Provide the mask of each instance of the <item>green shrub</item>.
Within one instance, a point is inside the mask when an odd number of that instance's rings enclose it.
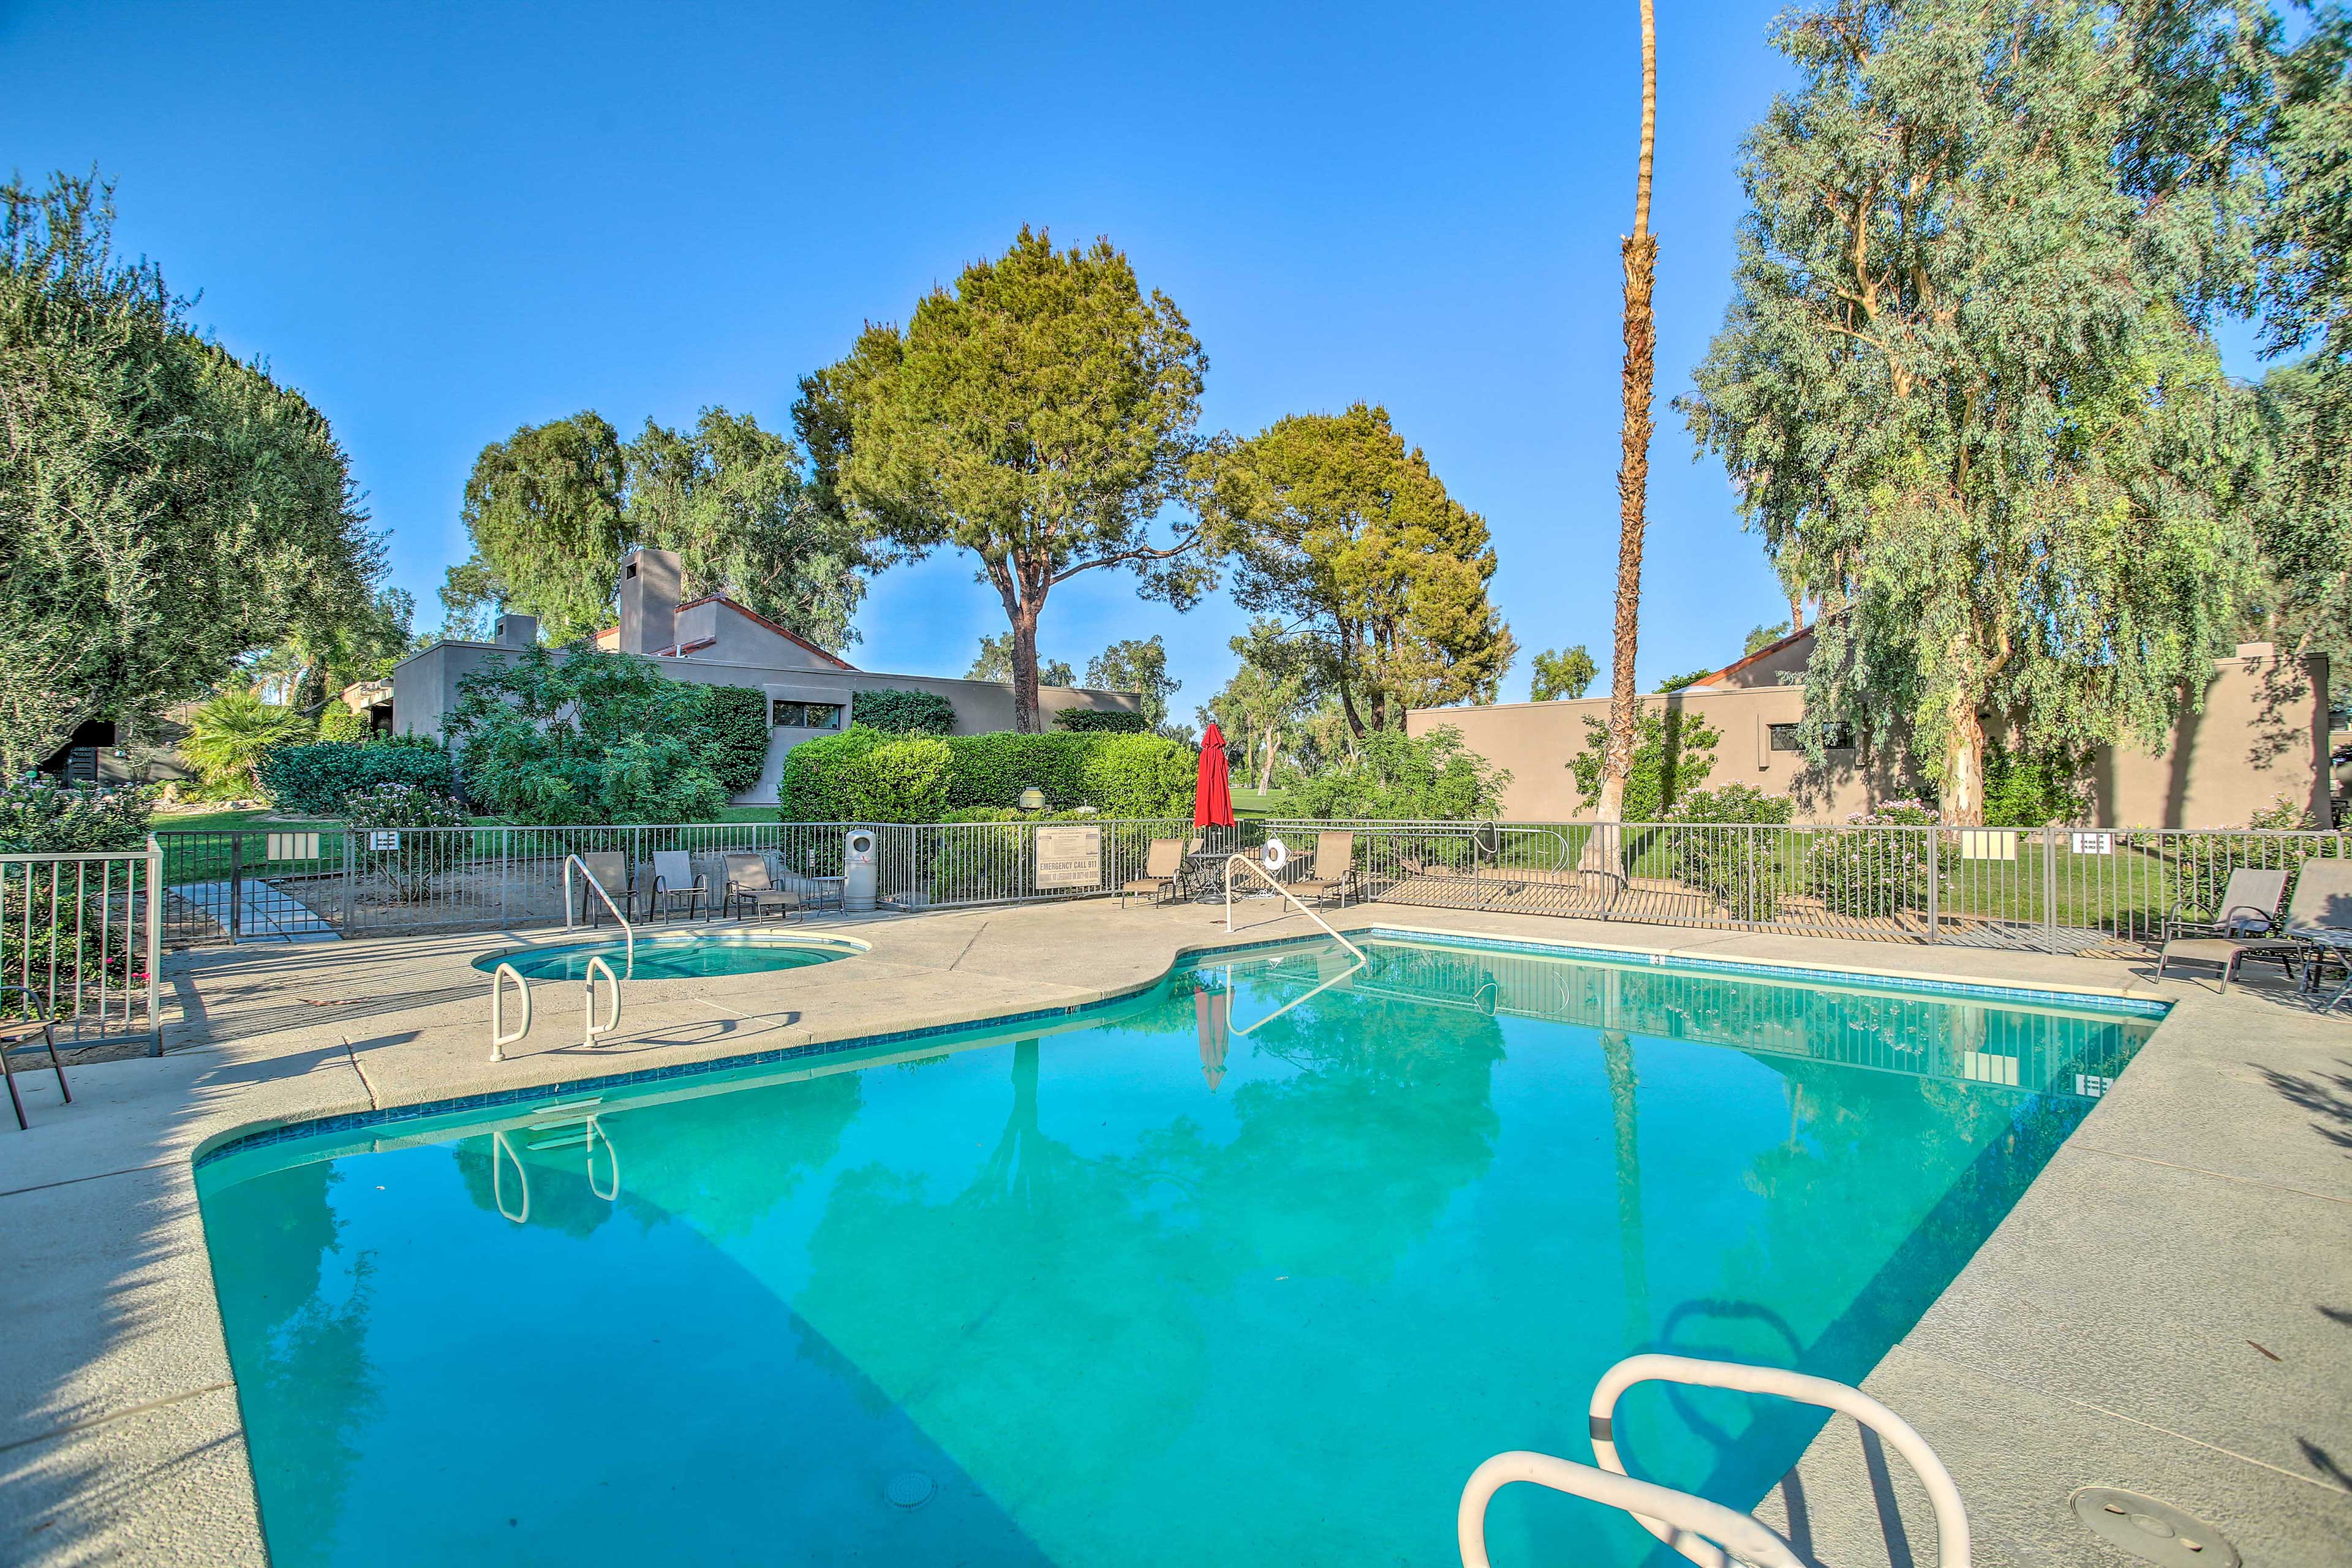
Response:
[[[1849,817],[1849,830],[1814,833],[1807,845],[1804,875],[1808,890],[1835,914],[1861,918],[1888,918],[1900,910],[1926,910],[1929,901],[1928,835],[1915,831],[1855,831],[1852,829],[1914,829],[1938,824],[1937,811],[1917,801],[1896,801]],[[1948,868],[1958,849],[1949,844],[1938,847],[1938,873],[1947,889],[1951,879]]]
[[[83,853],[143,847],[152,825],[152,792],[143,786],[107,791],[62,785],[45,775],[37,773],[0,786],[0,853]]]
[[[950,809],[1013,806],[1025,788],[1035,787],[1044,794],[1048,810],[1066,810],[1087,803],[1086,763],[1097,738],[1068,733],[1028,734],[1006,731],[950,739],[955,756]]]
[[[434,877],[464,862],[471,835],[455,830],[470,825],[462,803],[445,792],[405,782],[387,782],[351,792],[341,803],[358,870],[384,879],[402,901],[420,901],[429,896]],[[388,829],[398,835],[392,847],[373,847],[372,835]]]
[[[339,701],[330,701],[321,711],[318,720],[317,733],[319,740],[331,742],[366,743],[374,738],[369,720]]]
[[[863,787],[860,778],[866,754],[889,742],[890,737],[859,721],[835,735],[817,737],[799,743],[786,753],[781,770],[779,795],[780,817],[790,822],[833,822],[856,820],[848,815],[852,789]]]
[[[730,796],[747,793],[759,784],[772,739],[766,692],[759,689],[730,685],[716,685],[698,688],[704,695],[703,723],[707,732],[707,759],[709,770]]]
[[[730,794],[713,770],[707,689],[669,680],[648,660],[578,645],[555,657],[543,646],[525,650],[511,660],[493,658],[458,681],[459,700],[444,726],[460,763],[466,793],[493,812],[520,823],[549,826],[709,821],[724,809]]]
[[[1622,820],[1633,823],[1662,822],[1683,795],[1702,787],[1715,762],[1713,750],[1723,739],[1701,716],[1675,705],[1643,706],[1636,720],[1634,750],[1624,789]],[[1569,763],[1586,806],[1598,803],[1602,784],[1607,730],[1605,721],[1587,716],[1584,748]]]
[[[1742,919],[1770,920],[1777,912],[1787,868],[1786,834],[1749,829],[1788,824],[1795,805],[1788,796],[1769,795],[1751,786],[1735,783],[1714,791],[1696,790],[1684,796],[1664,816],[1674,826],[1664,836],[1671,876],[1685,885],[1703,890]]]
[[[1983,824],[1989,827],[2033,827],[2089,820],[2091,810],[2090,790],[2082,761],[2067,756],[2032,758],[2013,755],[1995,742],[1985,748]]]
[[[938,821],[946,811],[952,756],[948,742],[935,735],[914,735],[890,741],[865,752],[848,775],[845,801],[845,820],[878,823],[927,823]]]
[[[1141,712],[1071,708],[1056,710],[1053,719],[1054,729],[1071,732],[1133,734],[1149,732],[1152,727]]]
[[[1086,759],[1083,782],[1084,804],[1108,818],[1130,819],[1192,816],[1198,775],[1198,756],[1195,749],[1156,734],[1130,733],[1098,736]]]
[[[274,747],[265,752],[256,769],[260,785],[282,814],[326,817],[337,811],[348,795],[386,784],[407,784],[455,796],[457,791],[451,758],[438,747],[329,742]]]
[[[1299,816],[1316,819],[1412,820],[1472,820],[1495,816],[1512,775],[1506,770],[1498,770],[1464,745],[1459,730],[1444,726],[1418,738],[1392,730],[1372,731],[1360,739],[1354,758],[1294,788],[1290,802]]]
[[[851,709],[856,722],[887,733],[947,735],[954,731],[956,717],[952,701],[935,692],[893,688],[879,688],[855,693]]]

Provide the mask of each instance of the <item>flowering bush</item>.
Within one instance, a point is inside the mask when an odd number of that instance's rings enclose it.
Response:
[[[152,803],[150,790],[142,786],[103,791],[93,788],[66,787],[43,774],[36,773],[0,786],[0,853],[74,853],[142,847],[150,830]]]
[[[1916,830],[1940,825],[1938,813],[1922,801],[1906,800],[1886,803],[1874,811],[1850,816],[1850,829],[1818,833],[1806,847],[1805,880],[1808,890],[1836,913],[1861,918],[1885,918],[1905,910],[1925,910],[1929,902],[1929,835]]]
[[[384,877],[403,901],[421,901],[429,895],[434,877],[463,862],[471,835],[452,830],[470,826],[463,806],[451,795],[415,784],[394,781],[351,792],[343,800],[342,810],[352,839],[354,862],[361,871]],[[379,847],[377,835],[391,835]]]
[[[1713,791],[1696,789],[1667,810],[1663,820],[1675,825],[1664,836],[1671,875],[1685,885],[1702,889],[1741,919],[1768,921],[1776,915],[1786,873],[1785,835],[1769,829],[1790,821],[1793,801],[1736,783]]]

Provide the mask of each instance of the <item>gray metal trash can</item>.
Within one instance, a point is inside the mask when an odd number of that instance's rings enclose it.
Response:
[[[849,830],[845,837],[844,907],[848,912],[871,912],[877,908],[878,876],[877,835],[870,829],[861,827]]]

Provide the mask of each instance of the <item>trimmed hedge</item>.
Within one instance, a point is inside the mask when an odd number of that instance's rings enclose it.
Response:
[[[1151,727],[1141,712],[1071,708],[1056,710],[1052,720],[1056,730],[1083,733],[1148,733]]]
[[[258,784],[281,813],[322,817],[339,814],[346,795],[387,784],[408,784],[454,796],[459,793],[450,755],[437,747],[328,742],[269,748],[255,766]]]
[[[852,713],[855,723],[892,734],[921,734],[945,736],[953,733],[956,713],[951,700],[935,692],[890,688],[880,688],[856,692],[852,700]]]
[[[780,814],[786,821],[934,821],[973,810],[1011,808],[1029,786],[1041,790],[1051,813],[1090,807],[1107,818],[1190,816],[1198,765],[1192,748],[1155,735],[993,733],[966,737],[910,737],[896,741],[859,722],[841,734],[805,742],[786,755],[779,794]]]
[[[740,795],[758,785],[771,741],[767,696],[762,689],[731,685],[714,685],[701,689],[706,694],[704,722],[709,732],[709,767],[730,795]]]

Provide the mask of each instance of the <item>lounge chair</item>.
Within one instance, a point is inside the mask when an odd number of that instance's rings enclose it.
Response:
[[[684,850],[656,851],[653,856],[654,879],[648,900],[650,913],[674,912],[682,906],[689,917],[698,912],[707,913],[710,907],[710,889],[707,878],[693,872],[689,855]]]
[[[1301,877],[1286,884],[1293,895],[1303,900],[1337,898],[1343,908],[1356,887],[1354,858],[1354,832],[1348,830],[1327,830],[1318,834],[1313,863]]]
[[[634,918],[639,911],[639,896],[635,890],[627,857],[624,852],[615,850],[582,853],[578,857],[587,871],[611,899],[613,906],[625,920]],[[587,924],[600,924],[602,914],[606,911],[604,900],[596,897],[593,889],[583,888],[577,893],[584,904]]]
[[[45,1044],[65,1104],[72,1100],[57,1047],[51,1005],[44,994],[33,987],[13,984],[0,984],[0,1001],[12,993],[20,995],[32,1013],[29,1017],[0,1023],[0,1075],[5,1078],[6,1089],[21,1131],[29,1128],[24,1105],[16,1085],[9,1054],[38,1037]]]
[[[1124,882],[1119,890],[1122,909],[1130,895],[1146,895],[1155,903],[1164,901],[1177,887],[1184,852],[1182,844],[1177,838],[1152,839],[1149,844],[1142,876]]]
[[[730,916],[739,914],[742,906],[749,904],[756,914],[764,915],[772,909],[789,914],[804,907],[803,897],[795,890],[778,885],[771,877],[765,858],[755,852],[726,855],[726,901]]]
[[[2309,962],[2304,978],[2306,988],[2317,988],[2322,959],[2332,957],[2347,967],[2347,983],[2327,1005],[2332,1007],[2352,991],[2352,860],[2306,859],[2300,871],[2279,934],[2299,944]]]
[[[2176,905],[2164,922],[2157,978],[2162,979],[2169,963],[2176,961],[2212,963],[2221,967],[2221,991],[2226,994],[2242,959],[2250,954],[2274,959],[2292,976],[2302,942],[2274,934],[2278,908],[2286,892],[2287,871],[2241,868],[2231,870],[2212,921],[2183,919],[2184,905]]]

